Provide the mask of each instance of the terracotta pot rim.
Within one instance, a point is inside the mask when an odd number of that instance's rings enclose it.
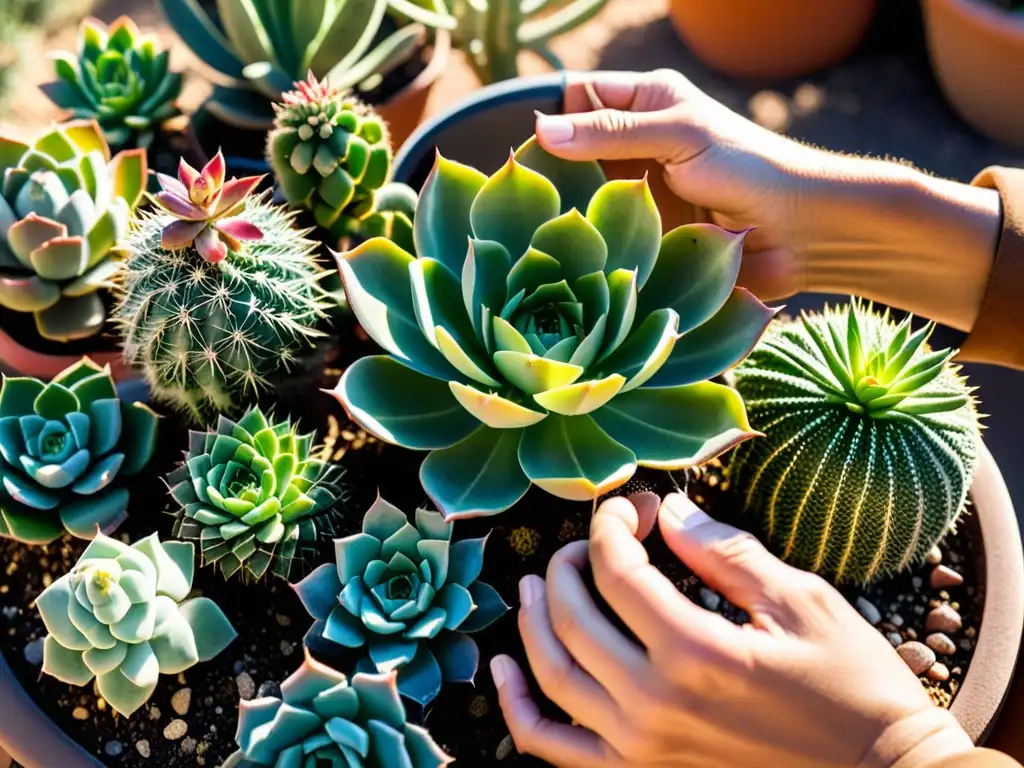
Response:
[[[34,351],[16,340],[0,327],[0,369],[9,367],[12,373],[43,379],[49,379],[86,356],[101,365],[110,364],[115,380],[121,380],[132,378],[131,371],[124,363],[121,351],[98,352],[85,355],[52,355]]]
[[[933,6],[942,3],[948,7],[970,17],[975,23],[986,28],[989,33],[1000,37],[1013,38],[1020,38],[1024,44],[1024,14],[1015,14],[996,6],[986,0],[925,0],[925,6]]]

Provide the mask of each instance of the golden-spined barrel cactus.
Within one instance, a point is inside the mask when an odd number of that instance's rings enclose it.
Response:
[[[958,519],[965,506],[966,494],[976,466],[980,436],[973,390],[950,361],[956,350],[933,351],[927,343],[933,324],[912,332],[910,317],[898,324],[857,302],[791,323],[777,322],[756,349],[735,371],[736,386],[746,403],[752,427],[765,433],[766,438],[740,446],[730,465],[730,480],[748,508],[762,516],[768,539],[783,559],[841,582],[867,582],[896,573],[920,561]]]

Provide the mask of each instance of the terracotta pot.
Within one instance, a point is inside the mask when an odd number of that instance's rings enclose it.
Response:
[[[425,117],[430,93],[433,87],[448,65],[451,44],[449,32],[438,29],[433,46],[431,56],[425,69],[410,83],[385,103],[377,107],[378,114],[384,119],[388,126],[393,149],[397,152],[407,139],[414,133]]]
[[[51,379],[63,370],[81,359],[82,355],[52,355],[36,352],[22,345],[0,328],[0,371],[8,374],[28,376],[46,380]],[[121,351],[91,353],[87,356],[100,365],[110,364],[114,380],[121,381],[137,377],[137,373],[125,365]]]
[[[924,19],[931,62],[937,78],[947,98],[958,113],[979,131],[1013,146],[1024,147],[1024,15],[1007,11],[986,0],[924,0]]]
[[[877,0],[693,0],[672,0],[670,13],[676,29],[691,50],[708,65],[730,76],[744,78],[771,79],[798,76],[838,63],[851,53],[861,41],[874,15]]]

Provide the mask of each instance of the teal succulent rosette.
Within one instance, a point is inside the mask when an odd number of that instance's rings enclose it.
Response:
[[[315,621],[306,637],[307,646],[364,649],[368,655],[358,666],[359,671],[386,673],[398,670],[397,684],[401,694],[424,706],[436,697],[443,682],[472,682],[478,667],[479,649],[467,634],[486,628],[507,612],[508,607],[494,588],[478,580],[483,566],[486,537],[452,542],[452,525],[436,512],[418,508],[413,525],[403,512],[379,497],[363,518],[362,532],[335,541],[336,562],[322,565],[293,587]]]
[[[239,748],[224,764],[224,768],[441,768],[452,762],[424,728],[406,721],[406,713],[395,682],[395,674],[379,675],[359,673],[350,678],[306,655],[303,665],[281,684],[281,697],[264,697],[239,702],[239,720],[236,738]]]
[[[607,181],[598,163],[573,163],[552,157],[531,138],[491,177],[440,156],[420,193],[413,228],[416,257],[385,238],[374,238],[336,258],[350,307],[366,331],[387,353],[358,360],[346,370],[334,392],[353,420],[383,441],[430,453],[420,467],[423,487],[446,518],[496,514],[515,504],[533,484],[567,500],[591,500],[627,482],[639,466],[670,470],[698,466],[753,435],[741,398],[731,388],[709,381],[741,362],[762,335],[775,312],[737,285],[744,236],[707,224],[684,225],[662,236],[661,220],[646,181]]]
[[[118,482],[139,472],[149,461],[155,451],[158,416],[143,403],[125,403],[120,400],[108,365],[102,368],[86,357],[47,383],[27,377],[5,378],[0,386],[0,537],[13,538],[28,544],[48,544],[66,531],[79,538],[90,539],[100,532],[111,533],[126,517],[130,493]]]

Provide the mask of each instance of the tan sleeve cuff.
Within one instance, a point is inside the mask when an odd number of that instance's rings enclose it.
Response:
[[[927,765],[925,768],[1021,768],[1017,761],[1001,753],[986,749],[976,749],[967,754],[955,755]]]
[[[976,186],[999,190],[1002,206],[1002,229],[995,259],[980,312],[970,335],[961,348],[959,360],[966,362],[984,362],[1024,369],[1024,169],[1015,169],[993,166],[982,171],[971,183]]]

